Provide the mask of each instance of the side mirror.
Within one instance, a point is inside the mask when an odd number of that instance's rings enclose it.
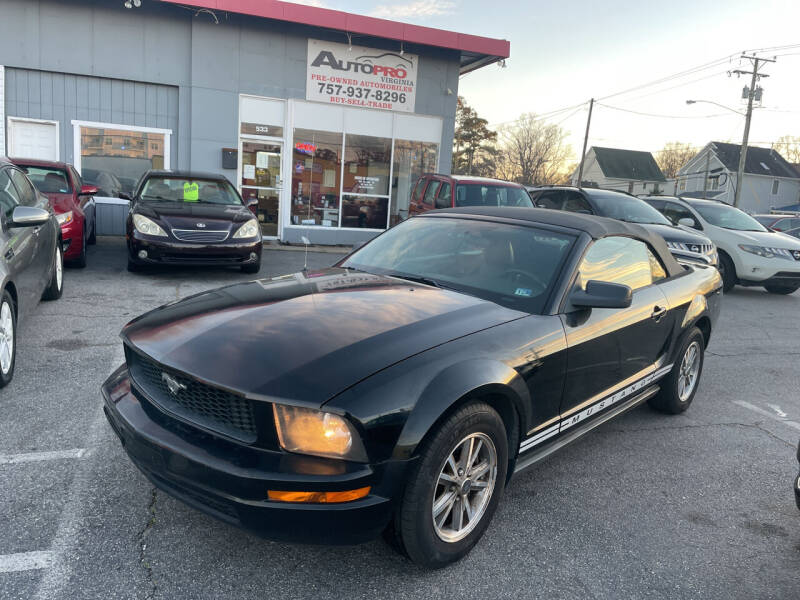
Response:
[[[86,185],[82,185],[80,190],[79,195],[84,196],[93,196],[98,194],[98,189],[96,186]]]
[[[257,198],[251,198],[247,200],[246,200],[245,204],[248,209],[255,215],[257,215],[257,211],[259,202]]]
[[[34,207],[19,206],[14,209],[12,214],[11,225],[17,227],[27,227],[38,226],[46,224],[50,218],[50,213],[46,210]]]
[[[698,227],[696,222],[695,219],[688,217],[683,217],[678,220],[678,224],[681,225],[692,228],[697,229]]]
[[[587,282],[585,291],[579,288],[574,290],[571,294],[569,300],[573,307],[580,308],[626,308],[630,307],[632,300],[632,289],[627,285],[591,280]]]
[[[129,194],[125,192],[121,192],[118,194],[118,198],[121,199],[125,200],[132,201],[132,196]]]

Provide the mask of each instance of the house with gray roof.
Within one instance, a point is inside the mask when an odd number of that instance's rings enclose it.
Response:
[[[797,204],[800,200],[800,172],[774,149],[748,146],[739,208],[752,213],[768,212],[773,208]],[[741,145],[719,142],[710,142],[679,170],[674,185],[674,194],[690,197],[706,197],[733,204],[737,182],[737,176]]]
[[[634,194],[655,194],[664,193],[666,181],[651,152],[601,147],[591,147],[586,155],[581,185],[585,187],[595,187],[618,190]],[[578,185],[578,173],[577,168],[570,178],[573,185]]]

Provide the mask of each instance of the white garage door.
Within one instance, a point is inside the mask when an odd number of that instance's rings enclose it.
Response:
[[[58,126],[58,122],[50,121],[26,120],[9,117],[8,138],[8,153],[10,157],[23,158],[29,158],[55,161],[59,160]]]

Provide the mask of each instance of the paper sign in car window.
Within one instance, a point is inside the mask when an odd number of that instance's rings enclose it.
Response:
[[[532,295],[532,290],[527,288],[517,288],[515,291],[515,295],[526,297],[531,297]]]
[[[183,197],[184,201],[189,202],[197,202],[199,199],[199,184],[196,182],[185,182],[183,189]]]

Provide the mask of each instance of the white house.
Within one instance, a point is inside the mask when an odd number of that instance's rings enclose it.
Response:
[[[611,148],[591,147],[585,156],[582,185],[586,187],[598,187],[623,191],[634,194],[650,193],[654,194],[665,193],[666,181],[664,176],[650,152]],[[578,185],[578,174],[577,169],[570,178],[573,185]]]
[[[800,200],[800,173],[774,149],[748,146],[739,208],[751,213],[769,212],[771,208],[797,204]],[[707,180],[705,196],[733,204],[734,200],[740,151],[740,145],[718,142],[710,142],[679,170],[671,193],[692,197],[704,197],[704,180]]]

